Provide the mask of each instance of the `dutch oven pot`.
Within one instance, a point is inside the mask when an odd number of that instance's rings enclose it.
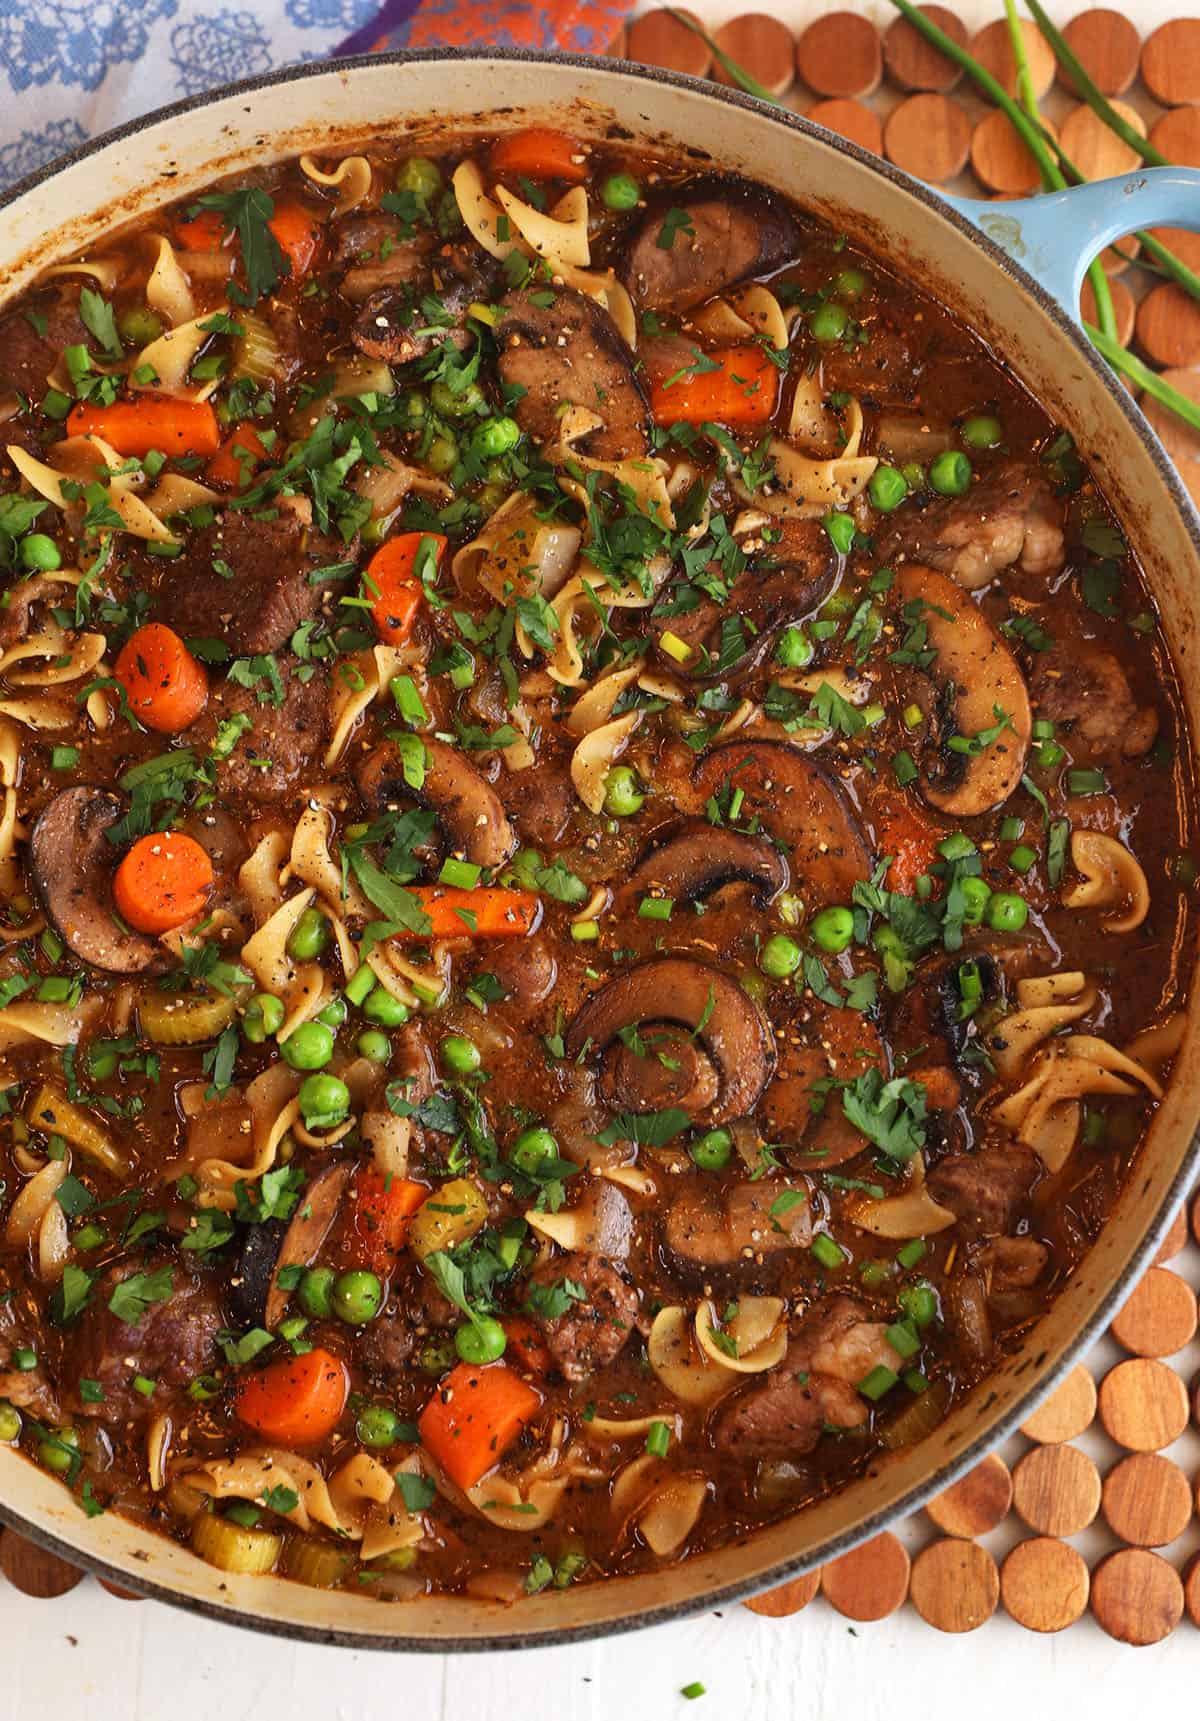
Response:
[[[583,135],[672,145],[778,187],[930,290],[997,351],[1072,434],[1104,489],[1145,569],[1182,682],[1191,734],[1200,731],[1200,676],[1195,647],[1200,596],[1200,525],[1165,455],[1128,395],[1090,348],[1074,319],[1086,262],[1134,228],[1165,224],[1200,227],[1200,173],[1159,169],[1023,203],[973,205],[949,200],[795,115],[714,85],[610,62],[483,51],[370,58],[299,68],[178,105],[85,147],[17,187],[0,207],[0,300],[20,292],[39,270],[81,248],[119,222],[201,189],[214,177],[309,149],[326,156],[380,134],[420,147],[455,127],[551,122]],[[1172,1082],[1125,1188],[1101,1236],[1054,1304],[992,1376],[919,1445],[874,1459],[865,1473],[839,1493],[735,1545],[645,1575],[536,1595],[513,1607],[438,1596],[385,1605],[361,1594],[312,1590],[282,1579],[221,1574],[181,1547],[112,1514],[87,1519],[61,1485],[9,1448],[0,1449],[0,1516],[23,1533],[117,1582],[220,1619],[312,1639],[363,1646],[437,1650],[512,1647],[620,1631],[734,1601],[838,1555],[936,1493],[1013,1429],[1107,1323],[1145,1265],[1197,1171],[1200,1100],[1200,1017],[1195,1000]]]

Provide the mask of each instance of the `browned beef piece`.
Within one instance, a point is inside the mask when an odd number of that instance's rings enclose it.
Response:
[[[1007,567],[1018,564],[1026,574],[1048,577],[1064,565],[1064,505],[1039,469],[1010,462],[975,484],[965,496],[940,498],[922,509],[907,505],[896,512],[889,530],[879,538],[876,554],[882,564],[904,557],[947,573],[967,589],[978,589]]]
[[[568,1382],[579,1383],[617,1358],[633,1330],[638,1310],[638,1293],[613,1263],[600,1256],[578,1253],[567,1254],[539,1267],[531,1277],[531,1285],[549,1290],[561,1287],[572,1299],[565,1314],[549,1317],[539,1312],[537,1302],[530,1305],[557,1365]],[[586,1292],[584,1299],[573,1297],[573,1290]]]
[[[318,667],[307,681],[301,680],[296,666],[285,658],[276,665],[285,692],[282,706],[260,702],[259,695],[268,691],[271,683],[263,676],[250,688],[228,678],[213,685],[206,710],[187,735],[199,755],[215,744],[225,746],[232,732],[219,727],[231,719],[249,718],[250,726],[241,730],[227,755],[218,759],[216,768],[219,791],[228,800],[274,800],[287,794],[303,776],[314,779],[320,776],[322,750],[326,737],[329,701],[328,672]]]
[[[52,1424],[61,1421],[61,1409],[56,1390],[47,1375],[42,1361],[46,1348],[42,1331],[42,1318],[33,1294],[27,1286],[10,1283],[6,1273],[0,1279],[0,1398]],[[34,1351],[40,1359],[33,1369],[17,1367],[13,1360],[13,1353],[22,1349]]]
[[[352,341],[366,356],[397,364],[407,363],[448,340],[461,349],[470,339],[465,316],[471,303],[492,298],[496,276],[470,257],[466,246],[447,246],[428,263],[419,253],[413,253],[411,270],[406,265],[403,277],[380,287],[366,298],[351,330]],[[394,268],[399,260],[395,252],[379,264],[380,270]],[[441,309],[434,317],[425,301],[434,300]],[[360,269],[355,276],[361,280],[367,273]]]
[[[158,594],[159,615],[186,638],[214,638],[223,641],[235,656],[273,653],[284,647],[300,623],[317,617],[329,585],[312,585],[307,576],[315,569],[353,559],[353,548],[306,527],[294,511],[282,507],[273,519],[258,519],[243,511],[228,510],[196,538],[180,561],[174,563]]]
[[[388,1382],[411,1377],[413,1354],[458,1324],[461,1314],[441,1293],[428,1277],[418,1270],[395,1287],[395,1295],[382,1315],[359,1332],[356,1343],[367,1369]]]
[[[399,239],[400,225],[396,218],[381,213],[350,216],[333,224],[334,240],[332,259],[335,264],[388,261],[406,269],[411,261],[414,276],[423,265],[429,249],[427,242]]]
[[[799,230],[790,212],[769,192],[734,177],[711,176],[664,192],[647,212],[631,239],[622,273],[623,282],[639,306],[671,313],[681,313],[751,276],[772,273],[797,256],[800,245]]]
[[[95,1285],[91,1302],[79,1317],[68,1341],[64,1378],[75,1384],[84,1379],[97,1381],[104,1396],[97,1402],[78,1400],[76,1413],[113,1423],[144,1418],[162,1408],[163,1389],[181,1387],[219,1363],[215,1337],[224,1324],[216,1293],[205,1280],[195,1277],[179,1259],[161,1257],[140,1268],[127,1263],[112,1268]],[[150,1303],[137,1321],[123,1320],[108,1307],[115,1290],[140,1272],[152,1276],[165,1269],[171,1275],[171,1293],[165,1300]],[[137,1375],[155,1381],[160,1394],[146,1397],[132,1385]],[[136,1303],[126,1291],[126,1305]]]
[[[562,406],[573,403],[597,415],[603,423],[579,444],[584,452],[604,461],[642,456],[648,448],[648,405],[630,353],[608,314],[589,297],[569,289],[538,288],[508,293],[501,302],[504,314],[497,331],[500,375],[505,387],[523,390],[512,409],[522,429],[544,445],[558,440]]]
[[[1158,733],[1159,713],[1152,707],[1137,707],[1128,680],[1116,657],[1091,642],[1073,640],[1069,646],[1056,646],[1046,652],[1035,654],[1030,689],[1037,716],[1070,726],[1073,733],[1099,755],[1109,759],[1140,757],[1149,751]]]
[[[1022,1205],[1027,1199],[1041,1171],[1041,1162],[1033,1150],[1016,1141],[973,1153],[954,1154],[939,1163],[930,1173],[927,1181],[930,1194],[941,1205],[954,1212],[961,1222],[989,1236],[1011,1232]]]
[[[522,840],[540,849],[557,845],[580,804],[565,765],[539,761],[537,769],[513,773],[503,786],[505,806]]]
[[[88,342],[88,334],[78,313],[80,290],[78,286],[63,286],[50,293],[35,295],[24,308],[0,319],[0,394],[14,391],[38,403],[46,392],[48,374],[67,346]]]
[[[1040,1278],[1049,1260],[1049,1251],[1046,1245],[1032,1236],[999,1237],[980,1253],[979,1260],[990,1269],[990,1291],[1003,1292],[1029,1288]]]

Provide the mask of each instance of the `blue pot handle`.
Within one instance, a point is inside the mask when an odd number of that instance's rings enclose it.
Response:
[[[1168,225],[1200,231],[1200,169],[1166,167],[1145,169],[1124,175],[1026,199],[1000,203],[948,198],[950,205],[1017,261],[1038,281],[1072,319],[1079,322],[1079,295],[1088,266],[1106,247],[1136,230]]]

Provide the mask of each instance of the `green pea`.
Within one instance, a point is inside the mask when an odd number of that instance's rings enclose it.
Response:
[[[854,919],[852,911],[844,905],[828,906],[817,913],[811,924],[811,932],[814,940],[821,949],[832,954],[838,954],[845,950],[853,940],[854,930]]]
[[[271,994],[259,993],[251,998],[242,1020],[242,1033],[250,1043],[261,1044],[281,1027],[285,1018],[285,1008],[281,1000]]]
[[[759,965],[765,974],[776,979],[786,978],[795,972],[802,960],[802,951],[793,939],[784,934],[775,934],[763,945],[759,954]]]
[[[986,924],[994,930],[1006,932],[1017,932],[1023,929],[1028,919],[1028,905],[1020,896],[1010,893],[995,893],[989,898],[985,911]]]
[[[309,1129],[325,1129],[333,1127],[344,1119],[350,1107],[349,1087],[337,1077],[326,1074],[314,1074],[305,1079],[299,1090],[298,1098],[302,1115]]]
[[[356,1269],[339,1274],[333,1284],[330,1299],[333,1313],[348,1325],[359,1326],[367,1324],[378,1313],[383,1301],[383,1289],[379,1276],[367,1270]]]
[[[909,493],[909,487],[902,473],[891,465],[879,465],[868,482],[868,495],[872,505],[880,512],[891,512],[903,502]]]
[[[64,1474],[72,1469],[79,1446],[79,1436],[72,1427],[50,1430],[50,1437],[41,1441],[38,1448],[38,1458],[44,1467],[57,1474]]]
[[[969,876],[958,881],[963,903],[963,919],[966,924],[977,925],[982,923],[988,902],[992,894],[990,887],[981,877]]]
[[[788,626],[783,632],[777,644],[775,655],[780,665],[791,668],[805,668],[813,661],[816,649],[801,625]]]
[[[503,1326],[492,1317],[476,1317],[475,1321],[461,1324],[455,1332],[455,1348],[459,1357],[468,1364],[481,1365],[495,1361],[503,1355],[506,1348],[507,1339]]]
[[[397,999],[382,985],[376,985],[368,994],[362,1007],[364,1016],[370,1021],[381,1027],[394,1028],[401,1026],[409,1019],[410,1012],[408,1006]]]
[[[391,1059],[391,1043],[387,1036],[377,1030],[368,1030],[359,1035],[356,1041],[356,1049],[361,1056],[375,1062],[386,1063]]]
[[[343,1026],[348,1018],[349,1009],[345,999],[336,995],[317,1015],[315,1020],[335,1030]]]
[[[511,451],[520,440],[521,430],[516,420],[507,416],[499,416],[489,420],[479,428],[474,439],[474,445],[478,453],[489,458],[497,458]]]
[[[868,276],[861,270],[853,267],[840,271],[834,281],[834,287],[838,297],[853,302],[863,297],[869,289],[870,283]]]
[[[22,1426],[22,1419],[19,1412],[10,1404],[6,1402],[0,1402],[0,1443],[11,1444],[17,1440],[20,1434]]]
[[[484,515],[489,516],[495,512],[509,493],[505,487],[499,484],[489,483],[480,490],[475,498],[477,505]]]
[[[444,1339],[427,1343],[416,1355],[417,1366],[425,1373],[436,1376],[442,1375],[454,1366],[456,1359],[456,1353],[452,1339]]]
[[[454,189],[450,187],[445,190],[438,200],[435,211],[435,224],[440,235],[447,239],[453,238],[465,226]]]
[[[333,1313],[332,1292],[336,1276],[334,1269],[327,1267],[316,1267],[305,1270],[298,1287],[299,1300],[306,1313],[317,1319],[329,1319]]]
[[[810,313],[808,320],[809,330],[815,340],[823,344],[832,344],[842,339],[849,323],[849,315],[842,305],[832,302],[825,302]]]
[[[440,434],[434,438],[425,457],[425,465],[438,476],[446,476],[458,462],[459,457],[457,445],[453,438]]]
[[[33,571],[48,572],[56,570],[61,566],[62,560],[61,555],[53,539],[44,533],[33,533],[21,540],[19,550],[21,565],[25,568]]]
[[[116,317],[117,332],[126,345],[141,348],[158,339],[164,331],[164,325],[160,317],[148,307],[130,307],[118,313]]]
[[[284,1061],[292,1068],[298,1070],[318,1070],[328,1063],[333,1054],[334,1046],[334,1035],[328,1027],[315,1021],[301,1024],[282,1042],[280,1048]]]
[[[856,529],[853,517],[847,512],[831,512],[825,516],[823,524],[831,542],[840,555],[845,556],[851,554],[856,534]]]
[[[430,387],[430,400],[435,412],[444,417],[452,419],[461,419],[486,411],[486,401],[477,384],[472,383],[460,392],[455,392],[445,382],[435,381]]]
[[[377,1449],[389,1447],[398,1441],[401,1427],[401,1420],[388,1406],[368,1405],[361,1410],[356,1421],[356,1435],[363,1445]]]
[[[972,447],[980,449],[990,449],[996,447],[1003,441],[1004,431],[1001,422],[994,414],[974,414],[967,418],[960,427],[960,434],[963,441]]]
[[[608,176],[603,182],[601,188],[601,199],[607,208],[613,211],[627,211],[636,207],[640,198],[640,187],[636,179],[626,173],[619,173]]]
[[[927,475],[924,467],[918,462],[912,461],[904,464],[901,471],[910,492],[920,492],[925,488],[927,481]]]
[[[407,159],[398,169],[395,182],[397,191],[410,193],[428,207],[442,190],[442,175],[437,165],[430,159],[417,156]]]
[[[327,945],[330,931],[328,920],[319,910],[311,907],[304,910],[288,938],[286,946],[287,952],[295,961],[308,961],[317,958]]]
[[[630,816],[637,813],[644,804],[645,796],[639,789],[639,782],[636,772],[628,766],[615,766],[609,772],[605,780],[604,810],[614,817]]]
[[[535,1126],[525,1130],[517,1137],[509,1156],[513,1164],[526,1175],[534,1176],[545,1162],[558,1157],[559,1150],[557,1140],[551,1131],[543,1126]]]
[[[727,1129],[718,1128],[707,1132],[692,1143],[689,1149],[690,1157],[701,1170],[718,1171],[728,1163],[732,1152],[732,1135]]]
[[[966,493],[971,483],[972,469],[970,461],[966,455],[956,450],[946,450],[936,456],[929,468],[929,483],[937,493],[947,496],[957,496]]]
[[[440,1055],[442,1064],[448,1075],[465,1076],[478,1072],[482,1062],[480,1050],[474,1041],[464,1035],[450,1035],[441,1042]]]
[[[366,521],[361,530],[362,543],[372,546],[377,546],[383,542],[388,532],[388,522],[385,516],[377,515]]]

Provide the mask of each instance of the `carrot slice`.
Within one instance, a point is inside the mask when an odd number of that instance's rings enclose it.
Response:
[[[423,594],[423,587],[416,571],[422,544],[429,542],[434,546],[435,567],[439,567],[448,542],[444,535],[433,533],[408,532],[393,536],[375,552],[366,570],[366,590],[376,631],[383,642],[394,646],[407,643]]]
[[[491,148],[490,163],[494,175],[518,178],[522,176],[538,180],[558,179],[574,184],[582,183],[587,177],[587,167],[580,144],[569,135],[551,128],[533,127],[504,136]]]
[[[295,202],[282,202],[277,204],[268,225],[289,261],[293,277],[299,278],[306,274],[316,254],[321,238],[320,226],[303,206]]]
[[[540,1377],[547,1375],[552,1365],[551,1354],[535,1324],[524,1316],[508,1317],[503,1323],[509,1352],[517,1363],[528,1372]]]
[[[501,887],[464,889],[441,885],[409,886],[430,919],[431,929],[425,933],[413,933],[403,928],[392,936],[408,941],[414,938],[523,937],[533,930],[540,919],[541,899],[536,893]]]
[[[382,1277],[390,1274],[406,1245],[412,1217],[430,1193],[428,1187],[412,1180],[387,1175],[373,1167],[363,1167],[355,1174],[349,1236],[345,1252],[358,1264],[368,1267]]]
[[[871,811],[876,831],[876,845],[879,855],[893,857],[885,882],[887,888],[902,894],[913,895],[918,877],[929,872],[931,866],[938,861],[937,845],[946,833],[927,818],[907,799],[890,799],[873,804]]]
[[[269,452],[256,430],[248,424],[242,424],[229,436],[208,465],[206,474],[211,482],[242,488],[246,476],[261,462],[269,459]]]
[[[231,231],[227,226],[220,211],[216,209],[203,209],[195,216],[176,224],[174,232],[176,244],[184,251],[199,252],[212,252],[222,249]]]
[[[209,855],[194,839],[182,833],[168,831],[149,834],[137,840],[123,857],[113,879],[113,901],[123,920],[137,931],[157,936],[194,919],[202,912],[213,881],[213,868]]]
[[[123,456],[142,456],[155,449],[169,456],[215,455],[220,443],[219,425],[212,407],[206,402],[192,402],[148,394],[106,407],[95,407],[81,402],[71,409],[66,422],[69,436],[97,434]]]
[[[466,1363],[458,1365],[445,1377],[419,1417],[418,1424],[422,1444],[450,1478],[463,1490],[471,1488],[496,1464],[542,1405],[541,1394],[500,1362],[479,1368]]]
[[[327,1350],[317,1347],[299,1356],[282,1357],[246,1379],[238,1389],[235,1407],[239,1419],[267,1439],[289,1447],[318,1444],[332,1432],[345,1410],[351,1382],[345,1364]]]
[[[650,401],[653,418],[662,427],[681,422],[697,425],[710,421],[725,425],[752,425],[767,422],[774,412],[779,394],[780,372],[762,346],[743,344],[703,354],[716,368],[669,373],[651,380]]]
[[[181,638],[167,625],[153,621],[136,630],[119,653],[115,667],[115,677],[124,687],[131,712],[148,728],[160,733],[175,734],[187,728],[204,710],[208,696],[208,672],[188,650]]]

